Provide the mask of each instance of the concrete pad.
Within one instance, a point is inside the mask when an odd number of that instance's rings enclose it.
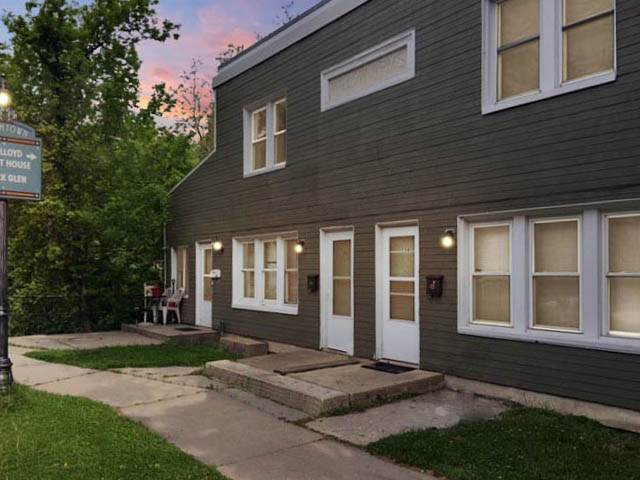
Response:
[[[370,455],[363,451],[334,441],[324,440],[277,452],[270,455],[264,455],[242,462],[228,464],[218,468],[222,474],[234,479],[251,480],[278,479],[284,480],[436,480],[432,476],[413,470],[407,469]]]
[[[9,341],[11,345],[38,350],[61,350],[84,349],[90,349],[119,346],[142,345],[153,345],[160,344],[163,342],[132,333],[117,331],[111,332],[96,332],[80,334],[40,335],[17,337],[11,337]]]
[[[168,400],[152,404],[123,409],[122,413],[128,417],[144,424],[189,454],[206,464],[212,466],[241,462],[257,456],[270,456],[282,450],[318,440],[321,436],[305,429],[277,420],[272,417],[215,392],[203,392],[191,396]],[[275,477],[263,474],[262,479]]]
[[[193,345],[206,344],[217,345],[220,337],[218,332],[208,328],[184,324],[173,324],[167,325],[144,323],[136,324],[121,324],[122,331],[137,334],[167,343],[177,345]]]
[[[42,362],[36,363],[28,363],[20,365],[16,365],[13,369],[13,377],[16,382],[29,386],[35,386],[68,379],[79,378],[82,383],[85,377],[95,374],[94,370],[59,364],[53,364]]]
[[[271,341],[267,341],[269,349],[269,353],[276,354],[283,353],[287,353],[304,350],[310,350],[304,348],[293,345],[276,342]]]
[[[449,428],[463,421],[474,421],[494,418],[509,408],[506,403],[480,397],[469,393],[455,392],[448,390],[441,390],[407,400],[372,408],[364,412],[349,414],[338,417],[322,418],[309,423],[305,426],[315,431],[335,437],[350,443],[363,446],[388,436],[403,433],[408,431],[435,428]]]
[[[440,389],[444,382],[444,378],[441,374],[420,370],[416,370],[399,374],[392,374],[365,368],[360,365],[343,366],[290,375],[292,377],[333,390],[339,391],[349,394],[351,406],[365,406],[379,401],[409,394],[418,394]]]
[[[268,355],[269,349],[267,342],[252,339],[235,335],[226,335],[220,339],[220,346],[225,351],[232,354],[244,357],[251,357]]]
[[[304,411],[310,415],[316,416],[349,406],[349,395],[339,391],[333,390],[288,376],[283,376],[263,370],[238,362],[225,360],[207,363],[206,370],[210,376],[228,384],[234,385],[260,396],[266,397],[293,408]]]
[[[309,415],[302,411],[278,403],[266,398],[257,396],[251,393],[235,388],[226,388],[218,391],[219,393],[241,403],[251,407],[278,419],[290,422],[295,422],[309,418]]]
[[[61,342],[60,336],[35,335],[33,336],[9,337],[9,343],[11,346],[27,348],[35,350],[72,350],[72,347]]]
[[[320,365],[323,369],[332,362],[341,363],[348,357],[339,354],[335,354],[312,350],[297,350],[291,352],[250,358],[241,360],[238,362],[259,369],[274,372],[277,370],[283,370],[295,368],[310,368],[316,365]]]
[[[105,403],[116,408],[122,408],[142,404],[146,404],[179,397],[193,395],[203,391],[196,388],[177,385],[109,372],[99,372],[88,376],[71,378],[54,383],[49,383],[39,386],[38,389],[52,393],[75,396],[81,396]]]

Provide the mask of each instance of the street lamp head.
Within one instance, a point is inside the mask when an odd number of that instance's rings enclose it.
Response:
[[[12,97],[10,92],[6,89],[2,89],[1,91],[0,89],[0,108],[5,109],[9,108],[11,105],[12,101]]]
[[[12,94],[7,86],[6,79],[6,74],[3,73],[0,79],[0,109],[7,109],[11,107],[12,101]]]

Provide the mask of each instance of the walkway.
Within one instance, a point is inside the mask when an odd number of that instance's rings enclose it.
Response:
[[[217,469],[230,478],[239,480],[266,479],[373,479],[388,480],[434,479],[428,475],[401,467],[369,455],[365,452],[293,423],[304,419],[303,413],[193,374],[191,369],[124,369],[117,372],[103,372],[42,362],[23,356],[29,350],[19,347],[10,347],[16,381],[46,392],[85,397],[108,404],[126,416],[145,425],[200,461]],[[42,347],[44,343],[57,342],[68,348],[79,348],[78,343],[92,343],[79,339],[73,340],[48,337],[33,347]],[[19,343],[19,339],[12,339],[12,343]],[[119,339],[110,339],[120,345]]]

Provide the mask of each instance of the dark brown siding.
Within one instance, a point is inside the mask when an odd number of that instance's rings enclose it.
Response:
[[[434,300],[421,293],[421,367],[480,380],[640,410],[640,356],[457,335],[456,254],[439,248],[437,240],[447,227],[455,227],[458,214],[640,197],[640,3],[635,0],[618,0],[618,78],[616,82],[485,116],[481,115],[481,1],[372,0],[359,9],[218,88],[218,152],[172,194],[172,218],[168,226],[168,246],[190,244],[190,299],[185,302],[185,318],[194,322],[194,242],[221,237],[227,249],[214,260],[224,275],[215,292],[214,317],[223,320],[230,332],[313,347],[319,346],[319,295],[306,292],[306,275],[319,273],[319,228],[337,225],[355,226],[355,355],[371,357],[375,354],[375,223],[418,218],[420,223],[421,275],[445,274],[445,296]],[[298,317],[231,309],[231,240],[234,236],[296,230],[307,243],[300,265],[300,309]],[[413,80],[321,114],[320,109],[320,71],[412,27],[417,31],[417,76]],[[243,180],[243,106],[285,89],[288,101],[288,164],[284,170]]]

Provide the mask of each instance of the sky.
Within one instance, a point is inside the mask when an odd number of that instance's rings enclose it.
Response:
[[[181,25],[179,41],[169,40],[165,43],[147,42],[140,46],[139,53],[142,59],[142,65],[140,73],[141,85],[141,99],[143,103],[155,84],[163,82],[170,86],[178,86],[180,74],[189,67],[193,58],[198,58],[204,62],[203,73],[211,78],[215,75],[217,63],[214,58],[225,50],[229,43],[249,45],[255,42],[257,33],[264,36],[278,27],[273,21],[281,12],[281,7],[291,0],[160,0],[157,10],[160,18],[167,18]],[[0,0],[0,11],[24,12],[24,0]],[[316,4],[320,0],[295,0],[291,11],[299,14]],[[8,41],[8,31],[0,24],[0,41]],[[80,0],[84,5],[91,0]]]

